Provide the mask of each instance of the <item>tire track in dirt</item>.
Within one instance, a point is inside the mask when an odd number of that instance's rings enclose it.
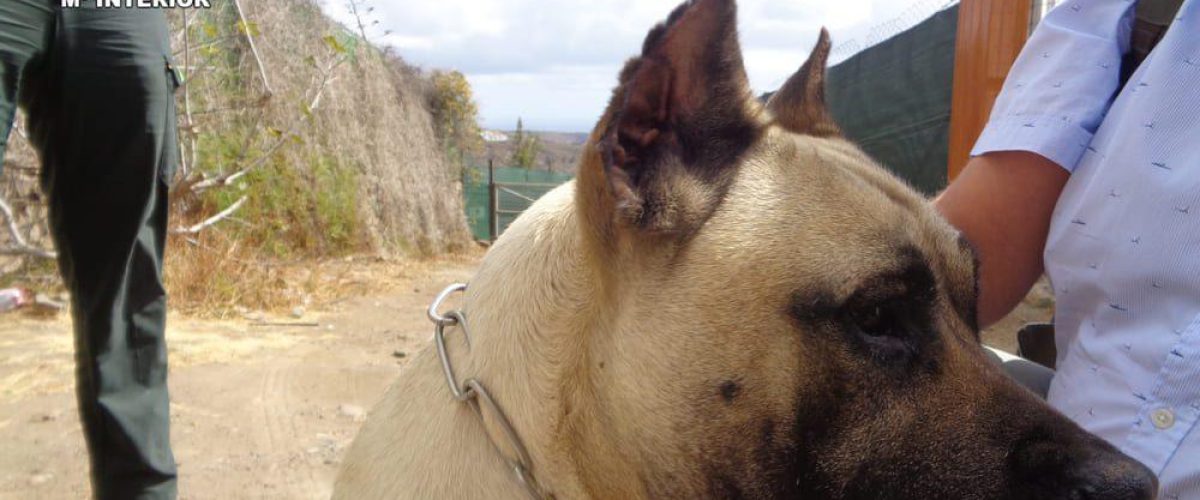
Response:
[[[294,396],[294,384],[302,374],[304,367],[295,359],[300,353],[291,353],[287,358],[272,362],[267,366],[254,401],[259,407],[255,412],[257,424],[264,430],[257,438],[258,445],[253,453],[260,457],[271,471],[269,478],[271,482],[270,486],[282,497],[299,499],[320,497],[315,493],[322,490],[313,473],[313,468],[299,462],[307,461],[303,449],[303,439],[307,436],[297,424],[297,412],[301,405]]]

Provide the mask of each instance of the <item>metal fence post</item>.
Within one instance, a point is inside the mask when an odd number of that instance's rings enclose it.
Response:
[[[492,159],[488,160],[488,185],[489,207],[488,213],[489,231],[490,241],[496,241],[499,232],[498,213],[499,206],[494,176],[494,164]]]

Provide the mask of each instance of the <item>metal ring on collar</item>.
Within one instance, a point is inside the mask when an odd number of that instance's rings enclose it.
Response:
[[[441,315],[438,311],[444,301],[453,293],[466,290],[467,285],[462,283],[456,283],[449,286],[437,295],[427,311],[427,315],[430,320],[435,323],[444,323],[449,322],[452,326],[454,319],[448,316]]]
[[[465,401],[471,399],[474,395],[472,388],[458,383],[445,343],[444,329],[448,325],[462,325],[465,337],[465,319],[460,311],[450,311],[445,318],[436,322],[434,338],[437,351],[445,378],[453,396],[458,401]]]

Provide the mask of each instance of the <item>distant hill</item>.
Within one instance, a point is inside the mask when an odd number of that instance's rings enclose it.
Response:
[[[582,146],[586,141],[588,137],[589,133],[551,132],[534,131],[533,133],[537,135],[541,140],[548,143],[563,144]]]
[[[534,131],[525,131],[538,137],[542,146],[538,156],[536,169],[558,172],[571,173],[575,172],[578,160],[589,134],[581,133]],[[496,166],[508,166],[507,161],[512,156],[514,144],[511,140],[514,133],[511,129],[502,131],[493,131],[507,136],[509,140],[501,142],[485,142],[485,152],[473,162],[481,166],[485,166],[490,158]]]

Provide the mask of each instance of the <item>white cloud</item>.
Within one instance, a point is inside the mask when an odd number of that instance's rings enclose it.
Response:
[[[520,115],[528,128],[576,131],[588,131],[604,107],[622,62],[638,52],[645,33],[680,3],[675,0],[373,0],[369,21],[380,21],[371,36],[397,48],[402,57],[418,66],[457,69],[466,74],[475,92],[485,127],[511,129]],[[836,44],[867,37],[873,27],[897,17],[928,16],[946,0],[743,0],[739,2],[739,29],[751,86],[760,91],[776,88],[803,62],[821,26],[830,28]],[[323,0],[327,12],[349,25],[350,17],[341,0]],[[384,28],[392,33],[382,37]]]

